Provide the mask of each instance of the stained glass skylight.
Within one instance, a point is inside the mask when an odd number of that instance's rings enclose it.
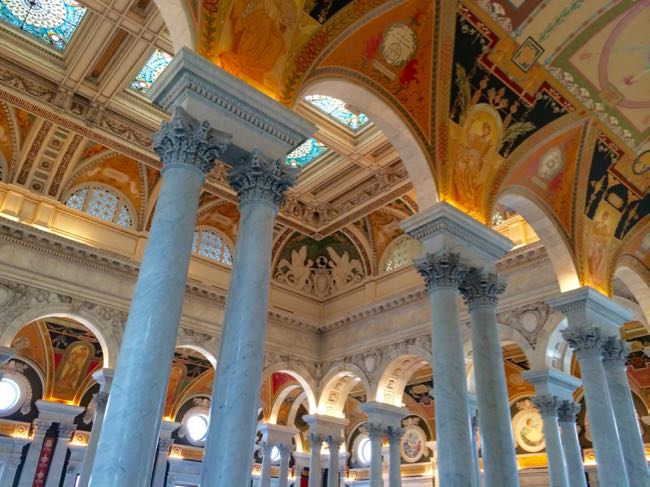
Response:
[[[305,100],[326,114],[354,131],[357,130],[369,122],[367,115],[360,113],[355,113],[348,109],[345,102],[336,98],[322,95],[311,95],[304,98]]]
[[[310,163],[320,156],[325,153],[328,149],[325,145],[313,138],[309,138],[303,143],[287,155],[285,162],[287,164],[296,167],[296,166],[303,167]]]
[[[168,66],[172,59],[173,56],[159,49],[156,49],[147,61],[141,70],[130,85],[133,90],[144,93],[148,90],[163,70]]]
[[[0,0],[0,20],[26,32],[58,50],[63,50],[69,42],[86,12],[86,8],[74,0]]]

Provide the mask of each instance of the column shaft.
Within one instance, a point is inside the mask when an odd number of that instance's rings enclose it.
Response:
[[[261,447],[263,456],[262,461],[261,476],[261,480],[260,487],[270,487],[271,477],[271,468],[272,464],[271,457],[272,445],[268,444],[263,444]]]
[[[335,440],[331,437],[327,440],[329,448],[328,471],[327,483],[327,487],[338,487],[339,471],[339,455],[340,441]]]
[[[497,297],[505,290],[505,284],[495,275],[476,270],[472,270],[464,281],[461,290],[468,305],[471,322],[471,335],[479,417],[484,448],[483,455],[487,487],[519,487],[518,472],[514,444],[499,331],[496,317]]]
[[[382,430],[380,426],[373,424],[368,424],[368,431],[370,439],[371,452],[370,467],[370,476],[369,483],[370,487],[383,487],[382,458]]]
[[[478,414],[476,413],[470,416],[471,433],[472,447],[472,480],[471,487],[480,487],[480,462],[478,452],[478,447],[477,443],[478,437]]]
[[[77,487],[87,487],[89,482],[92,467],[96,453],[98,441],[101,434],[101,430],[105,415],[106,405],[108,398],[108,394],[104,392],[100,392],[95,395],[95,414],[91,431],[89,438]]]
[[[603,364],[620,440],[630,487],[647,487],[650,483],[648,475],[648,465],[645,456],[645,450],[630,389],[625,366],[625,359],[629,353],[628,345],[617,337],[607,337],[603,343]]]
[[[151,487],[165,487],[165,479],[167,471],[167,466],[169,455],[169,451],[173,442],[172,440],[160,440],[159,443],[157,456],[152,480]]]
[[[285,445],[279,445],[280,457],[279,479],[278,483],[278,487],[287,487],[288,485],[289,462],[290,458],[290,450],[289,446]]]
[[[310,435],[310,444],[311,450],[310,455],[309,478],[308,487],[321,487],[322,482],[321,453],[323,438],[317,435]]]
[[[91,487],[122,487],[126,485],[144,486],[153,467],[154,454],[161,422],[163,403],[178,329],[185,289],[200,189],[204,179],[203,174],[195,168],[178,164],[163,168],[163,181],[123,337],[98,448],[99,453],[93,465],[90,483]]]
[[[580,366],[585,398],[586,408],[591,428],[593,446],[596,455],[599,484],[608,487],[629,487],[617,426],[614,419],[612,402],[608,390],[607,383],[600,353],[601,333],[598,328],[585,328],[581,329],[568,329],[563,331],[564,338],[575,351]]]
[[[389,441],[389,487],[401,487],[401,439],[403,432],[401,429],[389,428],[386,433]]]
[[[215,375],[211,408],[211,424],[206,443],[201,482],[201,487],[227,487],[248,485],[257,423],[257,411],[263,368],[274,219],[285,191],[292,184],[297,174],[278,161],[265,161],[262,155],[255,151],[231,169],[228,176],[230,183],[238,193],[240,204],[240,223],[222,331],[220,352]],[[233,457],[233,450],[239,453]]]
[[[462,487],[470,487],[472,480],[472,471],[457,459],[462,458],[471,458],[472,450],[470,432],[468,425],[468,401],[463,347],[458,302],[459,296],[458,287],[466,272],[465,268],[459,263],[459,256],[455,254],[442,253],[435,255],[429,254],[426,258],[415,262],[416,267],[427,283],[432,317],[432,356],[433,362],[436,435],[439,452],[438,465],[441,484]]]
[[[580,445],[576,425],[576,417],[580,409],[580,405],[570,400],[565,400],[560,404],[559,411],[559,418],[560,434],[566,463],[568,480],[571,487],[587,487]]]
[[[63,471],[66,457],[71,436],[75,429],[76,428],[72,425],[59,424],[58,429],[59,427],[57,442],[51,459],[46,481],[45,483],[45,487],[59,487],[64,472]]]
[[[50,428],[51,424],[49,421],[44,421],[36,419],[34,422],[35,431],[26,456],[21,473],[18,487],[32,487],[32,486],[36,472],[41,451],[47,430]]]
[[[532,398],[543,419],[543,429],[545,440],[546,452],[548,461],[549,475],[552,487],[569,487],[564,455],[562,446],[557,418],[560,401],[556,396],[545,394],[536,396]]]

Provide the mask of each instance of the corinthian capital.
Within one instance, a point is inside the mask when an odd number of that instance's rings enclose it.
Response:
[[[603,339],[601,347],[601,352],[604,366],[624,367],[626,359],[630,353],[630,344],[614,336],[610,336]]]
[[[470,310],[475,307],[485,305],[497,306],[498,296],[504,292],[506,286],[504,281],[495,274],[482,271],[473,267],[467,274],[460,286],[460,291],[464,299]]]
[[[417,270],[423,278],[429,291],[441,287],[449,287],[458,288],[467,274],[467,268],[460,263],[460,254],[443,252],[436,254],[428,254],[424,257],[413,262]]]
[[[242,206],[251,201],[262,201],[272,204],[277,211],[287,189],[292,186],[297,178],[299,171],[276,160],[267,160],[259,151],[255,150],[247,157],[243,158],[229,170],[228,177],[230,184],[237,193]]]
[[[558,416],[558,410],[560,405],[562,401],[556,396],[551,394],[545,394],[541,395],[535,396],[531,399],[533,403],[538,410],[542,416]]]
[[[572,400],[568,399],[569,400],[562,400],[558,407],[558,418],[560,422],[575,422],[578,415],[581,409],[580,404]]]
[[[562,335],[569,345],[576,353],[578,358],[595,357],[599,355],[602,341],[601,330],[597,327],[587,327],[589,328],[567,329],[562,330]]]
[[[163,122],[160,130],[152,136],[153,147],[163,163],[163,167],[174,164],[183,164],[195,167],[205,174],[211,171],[217,158],[225,151],[230,141],[231,136],[211,128],[207,121],[200,122],[192,117],[180,107],[176,107],[170,122]]]

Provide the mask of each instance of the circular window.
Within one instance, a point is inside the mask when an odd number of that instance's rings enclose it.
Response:
[[[20,399],[21,393],[19,385],[14,381],[6,377],[5,377],[0,380],[0,412],[5,412],[14,409]]]
[[[198,413],[192,415],[188,417],[185,423],[185,427],[189,438],[192,442],[200,442],[204,441],[207,435],[208,429],[208,417],[204,414]]]
[[[369,465],[371,460],[371,443],[369,437],[366,436],[359,441],[357,445],[356,452],[356,457],[360,464],[365,465]]]

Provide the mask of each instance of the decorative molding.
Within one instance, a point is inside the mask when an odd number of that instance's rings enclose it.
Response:
[[[541,395],[538,395],[531,398],[533,403],[543,417],[557,417],[559,407],[562,402],[557,396],[550,394],[545,394]]]
[[[552,310],[548,304],[544,302],[535,302],[504,311],[497,314],[497,321],[501,324],[508,326],[517,331],[523,336],[533,348],[535,347],[539,336]],[[533,316],[535,320],[534,324],[529,321],[524,322],[523,318],[525,314]]]
[[[603,339],[601,346],[601,352],[603,360],[603,365],[606,367],[619,367],[624,369],[626,360],[631,352],[631,345],[627,342],[615,336],[608,336]]]
[[[572,329],[568,328],[561,331],[563,337],[568,343],[572,350],[574,350],[579,358],[592,358],[598,356],[600,353],[600,348],[602,341],[601,329],[597,327],[591,327],[589,328],[584,328]]]
[[[448,288],[449,287],[457,289],[466,277],[469,269],[461,263],[460,253],[441,252],[436,254],[428,254],[423,258],[414,261],[415,268],[423,278],[429,292],[442,287]]]
[[[569,399],[569,400],[562,400],[558,406],[558,418],[559,422],[568,422],[575,423],[577,416],[581,410],[581,406],[579,403]]]
[[[496,306],[498,302],[498,296],[504,292],[506,287],[505,282],[494,273],[487,273],[473,267],[467,275],[460,288],[460,291],[470,311],[479,306]]]

